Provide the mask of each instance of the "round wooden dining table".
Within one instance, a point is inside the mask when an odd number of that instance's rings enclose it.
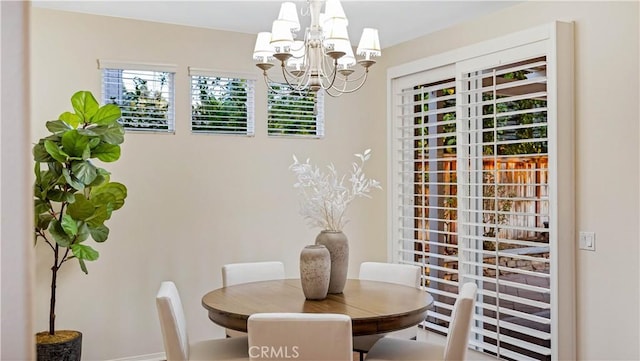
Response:
[[[354,336],[368,335],[389,332],[417,325],[426,318],[427,310],[433,305],[433,298],[427,293],[417,288],[391,283],[352,279],[348,279],[342,294],[329,294],[324,300],[306,300],[302,290],[300,279],[284,279],[280,280],[253,282],[220,288],[207,293],[202,298],[202,306],[208,310],[209,319],[220,326],[238,331],[247,332],[247,319],[253,313],[276,312],[337,313],[349,315],[352,320],[352,332]]]

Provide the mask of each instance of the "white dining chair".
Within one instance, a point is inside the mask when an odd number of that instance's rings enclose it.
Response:
[[[342,314],[320,313],[256,313],[248,317],[249,360],[314,361],[353,361],[352,340],[352,325],[350,316]]]
[[[360,280],[369,280],[399,284],[418,288],[420,285],[421,267],[413,265],[376,262],[364,262],[360,264],[359,277]],[[391,337],[416,340],[418,329],[416,325],[412,327],[388,333],[362,336],[356,336],[353,338],[354,350],[360,354],[360,360],[363,360],[364,354],[367,353],[374,343],[383,337]]]
[[[186,320],[180,296],[173,281],[163,281],[156,295],[156,305],[160,322],[162,336],[167,361],[208,360],[248,360],[248,338],[221,339],[213,339],[190,343],[188,337]]]
[[[473,317],[477,285],[473,283],[465,283],[461,289],[453,307],[445,345],[430,342],[414,341],[385,337],[376,342],[367,354],[366,361],[388,361],[433,360],[456,361],[465,360]]]
[[[223,265],[222,270],[222,284],[224,288],[238,284],[270,280],[285,279],[285,272],[284,263],[279,261],[261,261],[259,262],[231,263]],[[247,337],[246,333],[230,329],[225,329],[227,337]]]
[[[222,270],[222,281],[223,287],[233,286],[237,284],[262,281],[270,280],[283,279],[285,278],[285,270],[283,262],[277,261],[262,261],[260,262],[232,263],[223,265]]]

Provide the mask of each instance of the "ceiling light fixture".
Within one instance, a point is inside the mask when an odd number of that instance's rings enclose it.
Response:
[[[302,16],[310,15],[311,22],[304,34],[304,40],[296,40],[296,34],[300,28],[296,5],[290,1],[282,3],[278,18],[272,23],[272,31],[258,33],[253,55],[254,60],[259,62],[255,65],[262,70],[265,81],[270,88],[279,92],[270,86],[270,82],[278,82],[269,77],[268,70],[274,66],[268,60],[277,59],[280,63],[284,80],[293,91],[310,90],[314,92],[323,89],[331,96],[338,96],[344,93],[351,93],[361,88],[366,81],[369,69],[375,62],[372,57],[380,56],[381,52],[377,29],[364,28],[356,53],[364,58],[356,61],[347,31],[348,20],[339,0],[326,0],[323,14],[320,10],[325,0],[307,0],[308,7],[300,12]],[[359,74],[355,75],[355,66],[357,62],[361,67]]]

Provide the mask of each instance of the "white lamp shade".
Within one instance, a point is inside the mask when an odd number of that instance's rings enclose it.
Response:
[[[289,27],[292,32],[296,32],[300,30],[300,24],[297,12],[296,5],[291,2],[284,2],[281,6],[278,18],[278,20],[282,20],[288,23]]]
[[[275,48],[280,48],[275,50],[279,52],[287,52],[286,48],[290,48],[293,44],[293,36],[290,29],[289,25],[286,21],[280,20],[275,20],[272,26],[271,39],[270,44]]]
[[[325,46],[329,46],[333,45],[337,42],[342,41],[349,41],[348,32],[346,27],[343,22],[330,19],[324,23],[330,25],[326,33],[324,33],[325,39]]]
[[[346,16],[342,6],[339,0],[326,0],[325,7],[325,21],[332,19],[336,21],[343,22],[346,27],[348,24],[348,20]]]
[[[341,57],[337,60],[338,64],[343,68],[347,68],[356,64],[356,61],[352,47],[349,41],[342,40],[335,43],[334,48],[335,51],[340,51],[345,53],[345,55]]]
[[[254,60],[257,60],[265,62],[274,54],[274,50],[270,43],[271,39],[271,32],[260,32],[257,37],[254,49],[253,56]]]
[[[368,58],[371,56],[381,56],[381,51],[380,44],[377,29],[369,28],[364,28],[357,50],[357,55],[364,55]]]

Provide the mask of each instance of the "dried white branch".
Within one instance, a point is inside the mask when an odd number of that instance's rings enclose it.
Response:
[[[297,157],[293,155],[294,163],[289,167],[297,175],[297,181],[294,185],[301,197],[300,206],[300,213],[307,221],[309,226],[334,231],[341,231],[348,221],[346,217],[347,206],[358,197],[372,198],[369,194],[375,188],[381,189],[380,183],[373,179],[366,178],[363,169],[364,163],[371,157],[371,150],[367,149],[361,154],[354,154],[360,160],[359,164],[353,161],[351,174],[349,178],[350,188],[344,185],[345,176],[339,176],[333,164],[327,166],[329,172],[323,173],[317,166],[310,164],[309,158],[303,163],[298,161]]]

